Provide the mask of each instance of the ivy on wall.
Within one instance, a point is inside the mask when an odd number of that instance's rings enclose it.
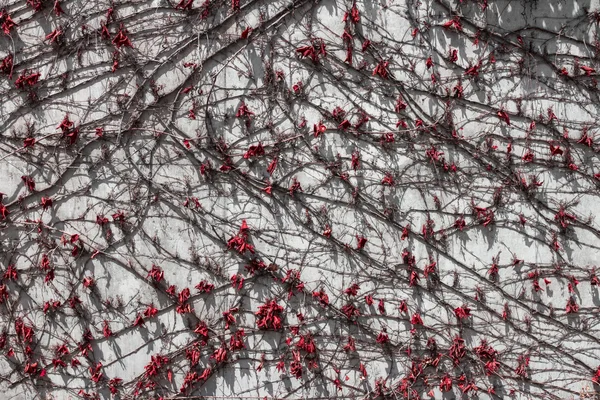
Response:
[[[0,12],[0,284],[0,391],[15,399],[334,398],[596,398],[600,389],[597,256],[600,227],[595,219],[600,185],[597,132],[600,12],[584,1],[549,4],[486,0],[363,1],[321,0],[242,1],[182,0],[95,2],[29,0],[6,3]]]

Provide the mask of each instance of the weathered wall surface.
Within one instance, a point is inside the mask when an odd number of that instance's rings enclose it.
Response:
[[[0,397],[16,399],[121,398],[430,398],[599,398],[599,282],[594,272],[599,253],[600,166],[597,143],[599,42],[597,1],[394,0],[353,2],[337,0],[228,1],[210,0],[97,2],[32,0],[6,3],[0,17],[0,191],[4,193],[0,207]]]

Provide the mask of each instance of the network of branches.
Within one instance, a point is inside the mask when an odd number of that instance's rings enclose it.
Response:
[[[600,250],[600,226],[594,218],[600,199],[600,165],[596,135],[599,114],[600,16],[585,0],[556,2],[492,0],[153,0],[92,1],[12,0],[0,7],[0,352],[0,397],[8,399],[135,399],[220,398],[261,399],[600,398],[600,287],[594,264]]]

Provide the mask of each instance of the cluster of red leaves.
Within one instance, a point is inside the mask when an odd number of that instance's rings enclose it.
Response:
[[[283,327],[283,314],[284,308],[275,301],[277,300],[271,299],[264,304],[259,307],[255,314],[257,318],[256,324],[259,329],[270,330],[281,330]]]
[[[249,228],[245,220],[243,220],[240,228],[238,234],[229,239],[227,243],[228,248],[234,249],[241,254],[243,254],[247,251],[254,254],[254,246],[248,242],[249,236]]]

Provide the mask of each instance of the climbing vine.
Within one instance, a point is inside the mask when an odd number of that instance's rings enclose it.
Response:
[[[516,398],[539,399],[597,398],[600,387],[597,256],[600,227],[595,219],[600,191],[597,70],[600,66],[599,12],[581,4],[478,0],[394,0],[356,2],[341,0],[179,0],[93,2],[29,0],[3,3],[0,16],[0,386],[7,399],[162,399],[191,398],[322,399]]]

